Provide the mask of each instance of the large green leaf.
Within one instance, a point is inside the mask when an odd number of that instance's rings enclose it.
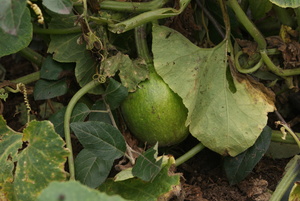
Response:
[[[5,0],[0,0],[1,5],[0,10],[0,29],[5,33],[17,36],[18,33],[21,25],[23,21],[22,20],[22,19],[24,12],[28,11],[26,8],[26,0],[9,0],[11,1]],[[28,18],[25,20],[29,20]]]
[[[255,166],[260,160],[266,152],[269,146],[271,139],[272,130],[270,127],[266,126],[254,145],[242,153],[234,157],[226,156],[224,159],[224,168],[225,172],[230,184],[233,185],[238,183],[244,179],[252,170]]]
[[[271,0],[269,1],[275,4],[280,7],[285,8],[287,7],[296,8],[300,6],[300,1],[298,0]]]
[[[69,181],[67,182],[54,182],[50,183],[50,185],[42,191],[41,195],[38,197],[37,201],[85,201],[83,200],[90,201],[127,201],[119,196],[109,196],[94,189],[89,188],[75,181]]]
[[[166,197],[168,196],[164,197],[164,194],[174,195],[174,189],[176,192],[177,187],[179,187],[180,183],[180,174],[175,174],[169,169],[174,162],[174,158],[170,157],[167,161],[166,165],[162,168],[158,175],[150,182],[146,182],[140,179],[136,178],[132,178],[127,180],[115,182],[112,180],[108,180],[103,184],[99,188],[99,190],[107,193],[112,195],[116,194],[121,196],[126,199],[137,201],[149,201],[166,200],[170,200]],[[180,192],[180,187],[178,189]],[[161,198],[163,197],[166,199]]]
[[[79,180],[81,183],[86,185],[92,188],[96,188],[97,187],[102,183],[104,182],[111,170],[114,160],[109,159],[107,160],[103,160],[102,157],[97,156],[93,154],[93,152],[87,149],[83,149],[77,156],[75,160],[75,170],[76,180]]]
[[[66,158],[69,153],[66,149],[63,148],[64,142],[57,133],[54,132],[53,125],[48,121],[39,122],[35,121],[30,122],[24,131],[21,139],[19,134],[12,132],[9,128],[5,126],[5,121],[1,117],[1,138],[3,139],[0,147],[5,147],[5,152],[1,154],[1,160],[6,156],[5,161],[1,161],[1,166],[6,168],[3,169],[4,173],[0,181],[1,191],[0,197],[3,196],[11,199],[12,197],[16,200],[35,200],[39,193],[52,181],[62,181],[66,179],[66,173],[64,170],[64,165],[66,161]],[[20,150],[20,143],[26,143],[26,147]],[[5,137],[10,133],[11,137]],[[13,168],[12,163],[15,163]],[[1,175],[3,173],[1,168]]]
[[[93,152],[97,156],[101,157],[105,160],[113,160],[120,157],[125,154],[126,148],[125,140],[119,130],[112,126],[112,125],[97,121],[89,121],[85,122],[75,122],[70,124],[71,128],[74,132],[78,139],[85,148]]]
[[[69,14],[71,12],[72,8],[72,2],[69,0],[43,0],[43,5],[49,9],[50,10],[57,13],[64,14]]]
[[[254,87],[249,80],[234,73],[234,71],[230,74],[229,68],[227,62],[227,45],[228,41],[225,40],[220,44],[213,48],[207,49],[197,47],[186,38],[176,31],[166,27],[153,25],[153,40],[152,49],[154,56],[154,65],[157,72],[170,87],[170,88],[182,98],[185,105],[188,109],[188,116],[186,122],[192,135],[200,141],[207,147],[223,155],[228,155],[235,156],[253,145],[267,123],[267,113],[274,110],[273,102],[261,91],[265,88],[257,83]]]
[[[25,7],[24,7],[23,11],[20,7],[21,6],[16,6],[15,10],[11,9],[7,11],[2,12],[4,4],[5,6],[7,2],[12,2],[10,1],[4,0],[0,0],[1,5],[0,8],[0,27],[1,25],[0,32],[0,57],[14,53],[28,46],[32,38],[32,27],[30,13],[29,9]],[[7,15],[12,15],[17,16],[17,19],[13,18],[14,19],[5,19],[7,13]],[[6,26],[7,24],[6,23],[10,24],[11,22],[13,26]],[[20,2],[17,0],[15,1],[11,1],[14,2]],[[16,21],[11,21],[11,20],[15,20]],[[9,13],[12,12],[14,13]]]

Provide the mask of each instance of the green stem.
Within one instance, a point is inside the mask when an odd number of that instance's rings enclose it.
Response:
[[[270,70],[275,74],[282,77],[289,76],[299,75],[300,73],[300,68],[290,69],[283,69],[279,67],[275,66],[275,64],[273,63],[265,50],[261,50],[260,53],[262,58],[264,62],[267,66],[269,70]]]
[[[18,78],[14,80],[11,80],[11,82],[15,83],[19,83],[28,84],[36,81],[40,79],[40,71],[38,71],[33,73],[32,73],[22,77]]]
[[[289,14],[286,8],[282,8],[276,5],[273,5],[273,8],[276,14],[276,15],[281,23],[288,26],[292,27],[296,24],[295,23],[292,16]]]
[[[80,98],[86,94],[87,92],[101,84],[100,82],[96,82],[93,80],[83,87],[73,96],[68,105],[66,111],[64,119],[64,128],[66,145],[70,152],[69,157],[68,155],[68,160],[70,175],[70,180],[75,180],[75,171],[73,154],[72,147],[70,129],[70,120],[73,109]]]
[[[33,26],[33,32],[37,34],[47,34],[51,35],[49,34],[58,35],[69,34],[78,33],[82,32],[82,28],[78,26],[76,27],[67,28],[59,29],[46,29],[40,28],[35,26],[34,28]],[[93,23],[94,24],[93,26],[97,25],[94,23]]]
[[[27,47],[23,49],[18,52],[21,56],[35,64],[40,67],[40,65],[41,67],[44,59],[44,57],[30,48],[28,47]]]
[[[140,57],[145,60],[147,64],[151,64],[153,63],[152,58],[150,55],[147,43],[146,36],[147,38],[146,29],[146,24],[144,24],[139,27],[135,28],[135,36],[137,52],[139,56]]]
[[[124,21],[116,24],[110,24],[109,26],[109,30],[114,33],[118,33],[119,34],[130,30],[143,24],[156,20],[170,17],[178,15],[186,8],[191,0],[181,0],[180,3],[180,9],[178,10],[171,8],[163,8],[151,11],[146,12]]]
[[[249,19],[236,0],[228,0],[228,5],[232,8],[236,15],[238,19],[243,25],[250,34],[258,44],[258,48],[261,49],[265,49],[267,45],[263,35],[260,32],[255,26],[252,21],[249,20]]]
[[[263,60],[261,57],[258,63],[254,66],[250,68],[243,68],[241,67],[239,62],[239,58],[243,53],[244,52],[240,51],[235,55],[234,61],[236,69],[241,73],[253,73],[259,69],[263,64]]]
[[[194,156],[206,147],[201,143],[198,144],[183,155],[177,159],[176,158],[175,165],[178,166],[185,162]]]
[[[277,142],[287,144],[296,144],[296,142],[293,136],[291,135],[286,135],[284,140],[282,137],[283,137],[283,133],[281,131],[277,130],[272,130],[272,134],[271,141],[273,142]],[[296,135],[298,134],[299,136],[299,133],[295,133]]]
[[[300,156],[296,155],[287,165],[286,167],[287,167],[283,177],[279,184],[278,184],[269,201],[281,201],[282,198],[294,180],[299,173],[300,167]]]
[[[108,1],[102,1],[100,4],[101,9],[107,10],[111,10],[123,12],[131,12],[129,13],[136,12],[145,12],[150,10],[154,10],[161,7],[169,1],[170,0],[152,0],[154,1],[146,2],[126,2]]]

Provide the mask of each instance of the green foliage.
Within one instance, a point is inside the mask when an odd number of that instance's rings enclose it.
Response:
[[[119,130],[118,130],[109,124],[97,121],[89,121],[85,122],[77,122],[71,123],[71,128],[74,132],[78,139],[84,147],[92,152],[97,156],[105,160],[113,160],[120,157],[124,155],[126,148],[125,142],[123,137]]]
[[[118,82],[113,79],[110,79],[109,83],[106,89],[104,96],[106,103],[109,104],[111,110],[114,110],[118,108],[126,97],[127,97],[128,93],[128,90],[122,84]]]
[[[144,201],[154,201],[158,200],[160,196],[162,197],[166,194],[171,193],[169,194],[173,195],[171,190],[176,189],[176,185],[180,189],[179,184],[180,186],[180,175],[170,172],[170,166],[174,163],[174,159],[172,158],[168,158],[166,164],[162,168],[158,175],[150,182],[146,182],[138,178],[134,178],[123,181],[114,182],[112,179],[108,180],[102,185],[99,188],[100,191],[105,192],[111,195],[120,195],[126,199],[137,201],[143,200]]]
[[[267,122],[267,113],[274,111],[274,106],[270,98],[261,92],[257,86],[252,85],[250,80],[240,77],[232,72],[232,76],[236,90],[235,94],[230,90],[226,72],[228,67],[226,54],[228,43],[227,39],[214,48],[206,49],[197,47],[179,33],[169,28],[161,26],[153,25],[153,40],[152,49],[154,56],[154,65],[157,72],[171,88],[175,92],[179,94],[188,110],[188,116],[186,122],[192,135],[200,141],[207,147],[223,155],[228,155],[235,156],[253,145]],[[167,53],[164,49],[168,49]]]
[[[69,14],[71,12],[72,8],[72,1],[70,0],[43,0],[43,5],[49,9],[50,10],[56,13],[63,14]]]
[[[28,46],[32,38],[32,25],[30,22],[30,12],[28,8],[26,8],[26,0],[20,0],[22,1],[17,0],[11,1],[1,0],[0,19],[6,19],[0,21],[0,47],[1,45],[0,52],[0,57],[7,55],[12,54]],[[12,9],[12,5],[14,5],[14,9]]]
[[[64,117],[66,110],[66,108],[62,108],[64,109],[61,109],[57,112],[49,117],[49,119],[54,125],[56,132],[62,136],[64,136],[64,130],[63,125],[64,121]],[[84,121],[87,116],[89,115],[90,111],[90,109],[83,103],[80,103],[76,104],[73,111],[72,112],[71,118],[71,122]]]
[[[165,84],[165,89],[176,92],[178,100],[182,100],[188,111],[187,118],[179,115],[177,106],[173,105],[168,109],[157,109],[148,103],[154,100],[153,94],[164,88],[157,85],[150,96],[142,95],[147,100],[143,107],[132,106],[129,111],[134,116],[133,121],[146,130],[145,134],[154,136],[159,133],[155,129],[160,126],[170,134],[170,129],[178,130],[178,125],[185,125],[192,135],[201,142],[199,147],[193,148],[177,164],[181,164],[205,146],[218,153],[226,156],[224,166],[229,182],[234,184],[242,180],[253,168],[265,153],[270,141],[270,128],[266,126],[268,118],[267,113],[274,111],[273,95],[263,84],[276,88],[281,93],[288,89],[295,89],[296,77],[299,73],[297,52],[298,42],[294,30],[300,23],[299,1],[278,0],[244,1],[228,0],[225,10],[224,1],[206,1],[201,9],[189,0],[179,0],[176,8],[165,6],[168,0],[157,0],[136,2],[49,0],[36,1],[14,0],[0,0],[0,57],[19,53],[37,66],[41,71],[13,80],[5,81],[1,75],[1,98],[5,101],[9,93],[23,92],[26,100],[19,106],[20,118],[19,123],[27,124],[22,132],[17,132],[8,127],[1,115],[0,120],[0,200],[112,200],[121,201],[126,199],[140,201],[169,200],[172,196],[180,194],[180,175],[173,172],[174,158],[170,156],[158,156],[158,146],[151,147],[143,153],[137,149],[130,147],[133,143],[120,114],[119,107],[130,93],[140,90],[149,79],[153,81],[154,71],[150,65],[153,55],[155,69],[159,75],[160,82]],[[48,121],[35,121],[27,122],[28,97],[32,94],[15,86],[19,82],[25,84],[34,83],[34,100],[43,100],[56,98],[68,106],[58,110]],[[290,200],[296,200],[299,196],[299,160],[298,156],[300,143],[296,135],[285,143],[299,143],[295,152],[285,147],[290,157],[296,155],[289,163],[284,177],[272,196],[276,199],[290,192]],[[243,63],[251,70],[253,65],[258,68],[249,76],[240,74],[246,72],[237,68],[237,53],[242,51]],[[154,123],[149,120],[150,114],[164,114],[179,118],[179,122],[169,124],[158,115],[159,120]],[[286,51],[272,40],[267,40],[261,33],[265,34],[276,33],[281,43],[288,46]],[[72,138],[78,140],[83,149],[78,153],[72,153],[72,145],[70,130],[75,134]],[[155,21],[150,38],[150,25],[146,32],[129,32],[137,27]],[[47,118],[48,116],[34,107],[30,118]],[[116,174],[115,179],[107,178],[114,168],[114,164],[123,170]],[[164,101],[169,102],[164,93],[158,93],[159,100],[157,104],[161,106]],[[273,134],[272,140],[282,142],[280,134]],[[27,47],[29,47],[46,55],[45,49],[50,55],[45,58]],[[179,18],[173,18],[172,22],[163,18],[175,17],[186,10]],[[237,35],[241,40],[233,46],[231,39],[237,40]],[[137,34],[142,36],[144,44],[140,45]],[[70,181],[65,183],[68,176],[81,182]],[[254,39],[244,46],[240,41]],[[10,73],[16,71],[5,65],[6,70]],[[280,150],[280,154],[273,151],[273,155],[288,155]],[[200,48],[194,44],[206,46],[211,48]],[[169,24],[172,29],[158,24]],[[280,29],[282,24],[292,26]],[[146,53],[148,48],[152,50],[152,55]],[[111,197],[105,193],[121,195]],[[180,23],[182,17],[189,20]],[[268,20],[276,23],[264,24]],[[41,110],[46,111],[43,107],[38,101]],[[155,132],[151,133],[149,128],[154,128]],[[69,173],[65,172],[65,166],[68,167]],[[271,24],[273,32],[268,32]],[[67,156],[69,166],[65,165]],[[22,68],[17,74],[24,73]],[[145,115],[146,110],[150,111],[149,115]],[[296,66],[284,66],[291,63]],[[249,79],[253,75],[257,80]],[[11,57],[18,60],[18,55]],[[254,60],[251,54],[257,55]],[[272,49],[266,49],[273,45]]]
[[[127,201],[119,196],[109,196],[104,193],[101,193],[96,190],[87,187],[75,181],[70,181],[68,182],[52,182],[48,187],[44,189],[38,198],[37,201],[62,201],[60,200],[69,201],[83,201],[81,200],[97,201],[101,200],[102,201]]]
[[[145,181],[149,181],[148,182],[153,180],[161,170],[162,166],[161,168],[162,160],[164,158],[157,159],[158,151],[158,144],[155,145],[155,146],[149,149],[144,153],[137,158],[136,163],[132,170],[133,177],[134,176],[135,176]]]
[[[249,3],[252,16],[255,19],[260,19],[265,16],[266,13],[270,11],[272,7],[272,3],[268,0],[254,1],[256,0],[249,0]]]
[[[57,133],[55,133],[53,126],[49,121],[43,121],[39,122],[35,121],[30,122],[27,127],[21,134],[13,131],[7,126],[5,121],[2,116],[0,122],[1,126],[0,139],[1,137],[0,145],[1,149],[0,156],[0,162],[2,167],[0,171],[1,178],[0,183],[1,188],[0,192],[0,196],[8,199],[23,200],[34,200],[45,187],[52,181],[64,181],[67,175],[64,169],[64,164],[69,153],[64,147],[64,142]],[[22,148],[24,142],[26,146]]]
[[[132,92],[136,90],[137,84],[146,79],[148,74],[145,63],[143,60],[138,60],[140,59],[133,61],[131,60],[128,55],[123,54],[119,52],[115,55],[105,60],[102,64],[104,71],[104,75],[109,76],[107,77],[114,76],[117,71],[120,71],[119,76],[121,80],[123,85],[127,88],[129,92]]]
[[[60,96],[66,94],[68,90],[68,87],[65,79],[61,79],[61,80],[54,81],[40,80],[35,84],[34,95],[35,100],[41,100],[50,99],[54,97]]]
[[[285,8],[289,7],[294,8],[298,8],[300,6],[300,2],[297,0],[288,0],[290,1],[282,0],[270,0],[270,2],[272,2],[274,4],[279,6],[280,7]]]
[[[81,183],[86,185],[92,188],[96,188],[97,187],[105,181],[107,177],[111,170],[114,160],[105,160],[101,157],[94,154],[91,150],[87,149],[83,149],[78,155],[75,160],[76,174],[76,179],[80,181]]]
[[[270,127],[266,126],[256,141],[255,144],[245,151],[234,157],[232,157],[228,156],[224,158],[224,168],[225,172],[230,184],[233,185],[238,183],[244,179],[252,170],[255,166],[260,160],[266,152],[269,146],[271,138],[271,135],[272,131]]]

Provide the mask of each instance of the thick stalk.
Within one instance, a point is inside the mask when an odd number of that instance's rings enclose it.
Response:
[[[252,21],[249,20],[249,19],[236,0],[229,0],[228,3],[228,5],[232,8],[236,15],[238,19],[243,25],[250,34],[258,44],[259,49],[265,49],[267,45],[265,40],[263,36],[260,32],[255,26]]]
[[[18,52],[21,56],[35,64],[40,67],[42,65],[44,58],[44,57],[30,48],[28,47],[27,47],[23,49]]]
[[[268,201],[281,201],[282,198],[298,174],[300,169],[300,156],[297,155],[287,164],[286,169],[286,170],[282,179],[278,185],[277,186],[270,200]]]
[[[175,164],[177,166],[178,166],[185,162],[196,155],[198,153],[204,149],[206,147],[201,143],[198,144],[183,155],[180,157],[176,159]]]
[[[73,96],[68,105],[65,113],[64,120],[64,128],[66,145],[70,152],[69,157],[68,155],[68,160],[70,175],[70,180],[75,180],[75,174],[74,159],[73,155],[71,139],[70,128],[70,120],[73,109],[80,98],[90,91],[92,89],[100,85],[101,83],[93,80],[83,87]]]
[[[180,0],[180,6],[179,10],[178,10],[171,8],[163,8],[143,13],[124,21],[116,24],[110,24],[109,26],[109,30],[115,33],[119,34],[130,30],[143,24],[156,20],[171,17],[178,15],[187,7],[191,0]]]
[[[101,9],[108,10],[112,10],[122,12],[131,12],[129,13],[136,12],[144,12],[152,10],[154,10],[161,7],[169,1],[170,0],[152,0],[154,1],[146,2],[126,2],[108,1],[102,1],[100,4]]]

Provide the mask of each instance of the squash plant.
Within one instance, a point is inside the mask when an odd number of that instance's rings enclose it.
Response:
[[[300,74],[300,67],[286,68],[280,65],[288,65],[291,60],[287,53],[267,40],[261,33],[266,27],[252,21],[275,20],[266,14],[272,11],[276,13],[281,39],[287,44],[295,42],[296,30],[300,24],[299,3],[276,0],[266,0],[262,1],[246,0],[239,3],[235,0],[221,1],[200,1],[180,0],[175,6],[173,1],[157,0],[136,2],[87,0],[77,1],[66,0],[52,1],[1,0],[0,17],[0,57],[17,53],[37,66],[40,70],[13,80],[2,79],[0,95],[3,104],[11,93],[22,93],[24,97],[23,112],[25,116],[24,130],[17,132],[8,127],[4,118],[0,118],[0,180],[0,200],[168,200],[175,196],[181,197],[180,174],[173,172],[172,166],[179,166],[206,147],[224,157],[224,169],[230,183],[235,184],[244,179],[266,152],[271,141],[295,144],[300,147],[299,137],[290,128],[275,107],[274,85],[282,91],[298,87],[295,77]],[[37,100],[46,100],[65,95],[71,96],[65,107],[57,102],[57,112],[39,122],[33,119],[29,99],[31,95],[27,86],[34,83],[33,98]],[[293,184],[298,172],[297,154],[290,162],[285,175],[271,199],[277,200],[291,191],[290,199],[297,199],[299,188],[298,183]],[[189,132],[199,143],[177,159],[170,155],[159,155],[160,145],[172,145],[184,140]],[[192,8],[196,20],[195,29],[185,34],[163,25]],[[139,97],[138,101],[128,103],[129,98],[143,90],[143,84],[159,79],[159,84]],[[277,124],[283,133],[274,131],[267,125],[269,112],[275,112],[279,118]],[[129,130],[145,143],[149,141],[151,145],[144,149],[124,130],[127,121]],[[166,92],[159,93],[163,85],[176,98],[160,105]],[[36,40],[42,40],[45,51],[33,51]],[[79,154],[73,151],[74,140],[79,140],[81,147]],[[173,130],[180,131],[180,136],[175,138]],[[275,60],[282,53],[284,61]],[[141,107],[155,102],[155,107]],[[238,39],[249,39],[253,41],[244,42]],[[153,138],[150,133],[160,134]],[[207,15],[209,8],[213,15]],[[252,17],[246,15],[248,9]],[[155,122],[149,119],[155,116]]]

